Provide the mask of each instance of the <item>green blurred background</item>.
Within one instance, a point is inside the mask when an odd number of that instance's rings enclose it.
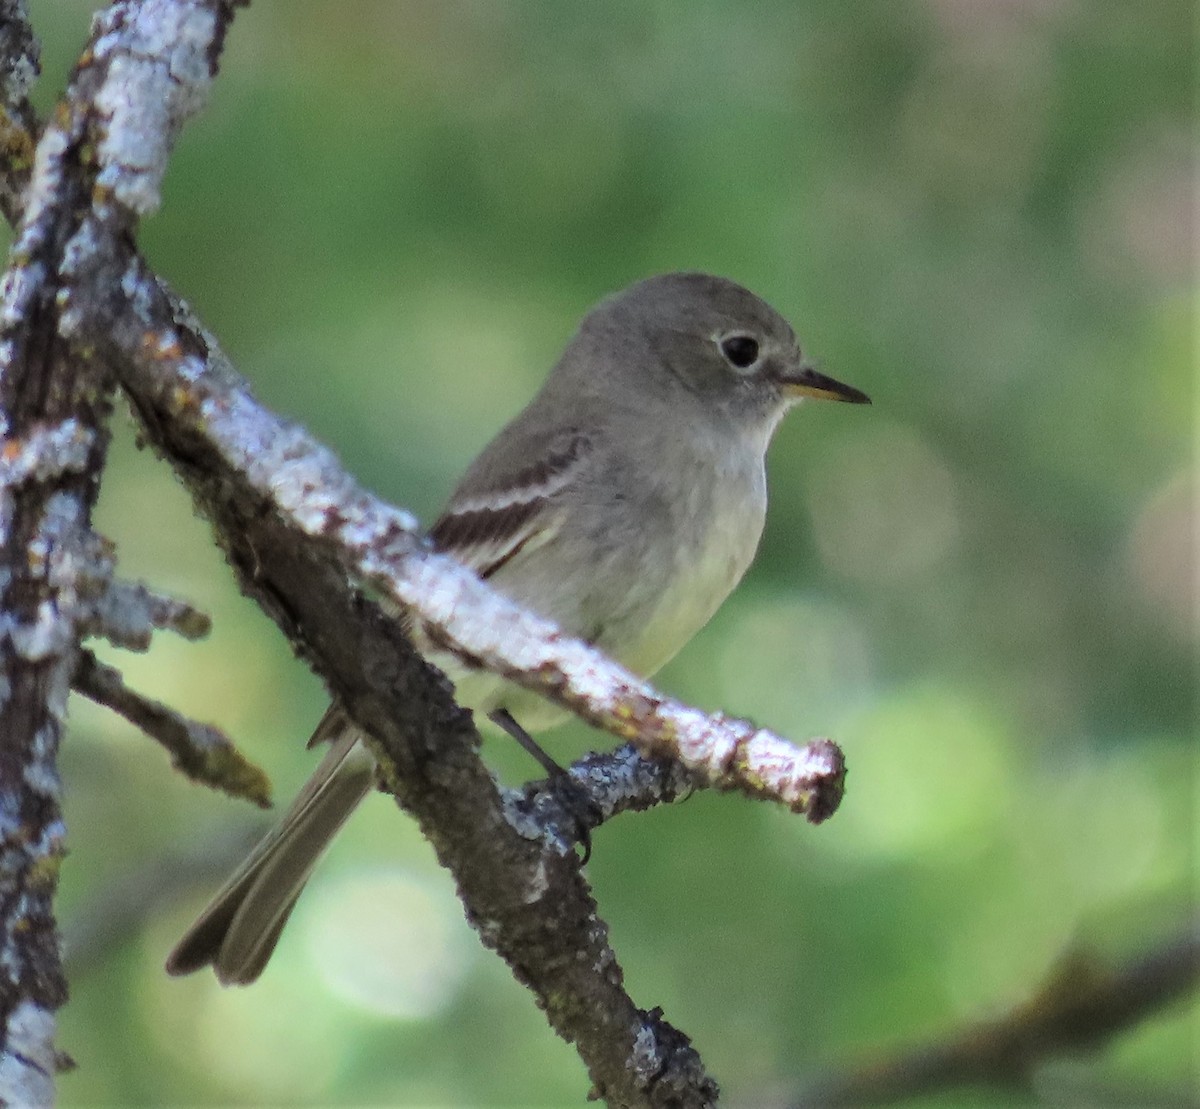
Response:
[[[659,683],[687,701],[751,717],[797,740],[828,734],[844,745],[852,771],[843,810],[822,828],[738,797],[707,795],[601,829],[588,870],[634,996],[690,1033],[733,1105],[770,1103],[819,1069],[993,1016],[1027,997],[1073,944],[1119,958],[1179,927],[1192,907],[1195,796],[1193,7],[1182,0],[812,0],[804,3],[257,2],[235,20],[208,111],[185,131],[143,246],[152,262],[195,306],[265,402],[309,425],[367,485],[431,520],[466,461],[533,392],[582,313],[600,296],[650,272],[697,267],[739,279],[786,313],[826,371],[871,393],[872,409],[809,405],[784,425],[770,457],[772,507],[758,562],[741,589]],[[77,703],[63,761],[71,848],[60,897],[73,981],[60,1041],[80,1065],[60,1082],[64,1105],[582,1104],[587,1076],[500,962],[481,950],[428,846],[384,797],[365,806],[314,879],[264,980],[248,990],[221,991],[209,976],[169,981],[160,969],[167,949],[219,880],[214,871],[262,817],[171,774],[163,754],[113,716]],[[268,769],[284,801],[315,761],[302,744],[323,709],[323,692],[232,580],[169,471],[137,447],[122,413],[99,523],[119,544],[125,568],[210,610],[216,630],[201,646],[161,638],[147,656],[114,658],[135,686],[228,730]],[[1027,1100],[1075,1104],[1071,1090],[1185,1090],[1199,1027],[1194,1006],[1162,1013],[1096,1056],[1048,1066]],[[48,108],[87,32],[90,1],[33,2],[47,69],[38,103]],[[575,725],[550,741],[563,758],[608,740]],[[958,1091],[921,1105],[1027,1104]],[[488,744],[509,779],[530,770],[511,749]]]

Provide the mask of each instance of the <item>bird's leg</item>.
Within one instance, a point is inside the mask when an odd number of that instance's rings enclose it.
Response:
[[[586,864],[590,857],[591,849],[590,829],[599,822],[600,815],[594,802],[586,790],[540,746],[506,709],[499,709],[489,714],[489,719],[519,743],[547,772],[549,783],[563,806],[574,818],[576,825],[576,837],[583,849],[582,863]]]
[[[569,778],[567,772],[546,752],[538,744],[529,734],[513,717],[507,709],[500,709],[489,713],[489,719],[514,739],[540,764],[551,778]]]

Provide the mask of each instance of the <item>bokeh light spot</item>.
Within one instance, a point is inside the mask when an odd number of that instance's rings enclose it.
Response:
[[[836,818],[838,834],[830,843],[838,850],[873,858],[919,857],[924,861],[973,855],[985,845],[1008,810],[1016,784],[1004,754],[1007,744],[1004,726],[990,708],[949,687],[931,686],[903,689],[854,721],[838,737],[846,751],[849,768],[847,796]]]
[[[719,703],[754,705],[754,717],[790,737],[836,732],[840,720],[860,702],[870,682],[870,652],[865,629],[847,610],[818,595],[771,590],[740,604],[729,619],[730,629],[719,639]]]
[[[160,959],[147,960],[141,991],[147,1036],[180,1065],[224,1089],[241,1104],[275,1104],[312,1099],[313,1092],[329,1088],[346,1045],[339,1029],[338,1009],[323,1003],[312,979],[288,972],[290,960],[285,957],[276,960],[250,989],[224,989],[208,971],[183,979],[168,978],[162,971]],[[160,952],[163,946],[158,940],[153,945]]]
[[[440,897],[427,879],[395,868],[345,874],[309,890],[301,925],[312,962],[330,991],[352,1006],[383,1015],[415,1020],[433,1016],[452,1001],[472,962],[477,949],[457,907],[444,890]]]

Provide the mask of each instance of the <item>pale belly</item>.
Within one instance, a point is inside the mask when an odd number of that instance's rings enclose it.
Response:
[[[761,514],[739,513],[727,518],[729,525],[706,537],[706,541],[697,545],[684,544],[677,559],[676,572],[667,585],[633,624],[620,630],[620,646],[613,635],[605,636],[598,645],[606,647],[605,639],[613,641],[609,649],[622,664],[639,675],[650,676],[674,657],[708,622],[741,579],[753,558],[761,531]]]

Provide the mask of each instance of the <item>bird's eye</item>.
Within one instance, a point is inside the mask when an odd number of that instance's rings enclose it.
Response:
[[[727,336],[720,343],[720,349],[723,355],[732,366],[739,370],[744,370],[750,367],[759,359],[759,344],[752,336],[741,334]]]

